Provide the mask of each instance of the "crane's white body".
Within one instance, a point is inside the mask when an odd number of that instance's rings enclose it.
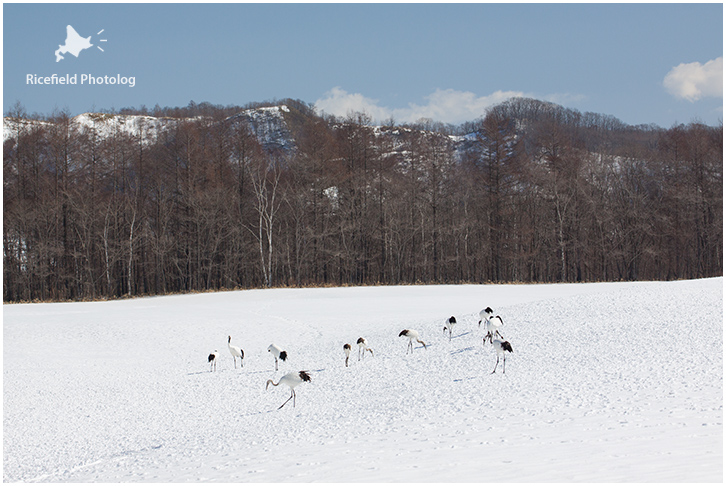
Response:
[[[399,333],[399,337],[403,336],[409,338],[409,343],[407,349],[407,355],[410,348],[411,354],[413,351],[413,341],[415,340],[424,346],[424,349],[427,349],[425,343],[420,339],[420,335],[417,330],[405,329]]]
[[[208,361],[210,365],[210,372],[215,371],[216,371],[216,365],[217,363],[218,351],[216,350],[208,356]]]
[[[497,353],[497,360],[494,369],[491,374],[494,374],[498,365],[500,355],[504,356],[503,357],[503,373],[505,373],[506,361],[506,356],[505,352],[511,352],[513,351],[510,343],[501,339],[495,339],[491,341],[494,348]],[[486,338],[484,338],[484,343],[486,343]]]
[[[483,321],[484,323],[485,321],[485,326],[493,316],[493,310],[489,307],[486,308],[480,311],[479,315],[480,319],[478,324],[480,328]]]
[[[282,385],[283,384],[288,386],[291,391],[291,395],[277,410],[281,409],[290,399],[293,399],[293,407],[295,407],[295,387],[304,382],[309,382],[311,381],[309,373],[305,371],[301,371],[297,372],[290,372],[281,377],[277,384],[271,379],[266,382],[266,391],[270,384],[274,386]]]
[[[485,339],[489,339],[490,343],[497,336],[503,339],[503,337],[499,331],[499,329],[503,324],[501,317],[497,315],[488,319],[486,326],[486,332]]]
[[[358,337],[357,343],[359,347],[359,353],[358,358],[360,362],[361,356],[361,352],[364,358],[365,356],[365,351],[369,351],[373,357],[373,350],[369,347],[366,339],[362,337]]]
[[[244,355],[243,351],[239,347],[232,345],[231,344],[231,336],[228,336],[228,348],[230,352],[230,353],[233,357],[235,369],[236,367],[236,359],[238,358],[240,359],[241,367],[243,367],[243,361]]]
[[[278,371],[278,360],[286,361],[287,357],[287,352],[275,344],[271,344],[268,348],[268,352],[272,353],[275,359],[275,371]]]
[[[453,329],[457,322],[455,317],[451,316],[450,318],[446,319],[445,324],[443,329],[444,333],[448,330],[449,332],[449,336],[451,342]]]

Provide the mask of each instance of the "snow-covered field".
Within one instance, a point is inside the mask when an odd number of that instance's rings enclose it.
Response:
[[[242,291],[90,303],[3,305],[3,446],[3,481],[296,482],[450,482],[555,481],[694,482],[723,480],[723,278],[679,282],[536,285],[431,286]],[[497,359],[491,345],[483,346],[477,311],[489,305],[505,320],[501,332],[513,344],[504,373],[490,374]],[[286,387],[265,387],[266,381],[292,370],[309,370],[313,381],[298,386],[296,403],[277,410],[290,394]],[[403,328],[419,329],[428,348],[416,345],[413,354],[405,354],[408,340],[397,335]],[[274,342],[288,351],[290,357],[276,373],[267,346]],[[234,369],[226,336],[245,350],[245,367]],[[375,354],[358,361],[356,339],[366,337]],[[444,320],[453,314],[458,320],[451,342],[443,333]],[[207,355],[216,348],[221,353],[217,372],[208,372]],[[350,368],[344,367],[343,343],[353,344]]]

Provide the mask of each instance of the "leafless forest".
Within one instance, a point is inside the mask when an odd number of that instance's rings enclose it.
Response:
[[[610,116],[584,113],[530,99],[514,99],[491,108],[482,119],[455,127],[425,121],[407,126],[390,121],[375,127],[366,114],[351,114],[343,119],[316,115],[311,106],[295,100],[251,106],[227,107],[191,103],[186,108],[140,109],[86,116],[94,123],[82,123],[62,112],[47,116],[28,116],[18,104],[5,115],[3,163],[4,301],[88,299],[220,289],[289,286],[485,282],[568,282],[618,280],[659,280],[723,275],[723,128],[694,123],[667,128],[627,125]]]

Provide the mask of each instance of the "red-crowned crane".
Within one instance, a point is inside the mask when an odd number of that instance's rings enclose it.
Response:
[[[209,354],[208,359],[208,361],[210,365],[210,372],[215,371],[216,371],[216,366],[217,362],[218,352],[216,349],[214,352]]]
[[[291,391],[291,395],[277,410],[281,409],[290,399],[293,399],[293,407],[295,407],[295,387],[304,382],[310,382],[311,380],[309,373],[305,371],[300,371],[298,372],[291,372],[281,377],[278,383],[274,383],[272,379],[268,380],[266,386],[266,391],[270,384],[277,386],[283,384],[287,385]]]
[[[238,347],[231,344],[231,336],[228,336],[228,348],[230,353],[233,357],[234,362],[234,366],[236,369],[236,359],[238,358],[240,359],[241,367],[243,367],[244,353],[242,349]]]
[[[501,317],[497,315],[488,319],[486,327],[487,332],[484,339],[486,340],[488,338],[490,342],[497,336],[504,339],[499,330],[499,329],[503,324]]]
[[[358,358],[360,362],[361,356],[361,352],[363,355],[364,358],[366,353],[364,352],[369,351],[373,357],[373,350],[369,347],[366,339],[362,337],[359,337],[357,341],[357,345],[359,346],[359,354]]]
[[[349,362],[349,358],[351,351],[351,345],[347,343],[345,345],[344,343],[343,349],[346,357],[345,360],[345,366],[348,367]]]
[[[493,315],[493,311],[490,306],[480,311],[479,315],[480,317],[480,321],[478,322],[479,328],[484,320],[488,324],[489,319],[491,319]]]
[[[454,326],[457,322],[455,317],[451,316],[450,318],[446,319],[444,329],[443,327],[444,334],[447,330],[449,331],[449,335],[450,341],[451,341],[453,329]]]
[[[272,353],[275,359],[275,371],[279,370],[278,369],[278,359],[285,362],[288,356],[287,352],[283,350],[278,346],[272,343],[268,348],[268,352]]]
[[[399,337],[403,336],[409,338],[409,343],[407,349],[407,355],[409,348],[413,353],[413,341],[415,340],[424,346],[424,349],[427,349],[425,343],[420,339],[420,335],[416,330],[404,329],[399,333]]]
[[[498,365],[499,359],[499,354],[503,355],[503,373],[505,373],[506,360],[506,356],[505,351],[511,353],[513,352],[512,346],[508,341],[504,341],[499,339],[493,339],[492,344],[497,353],[497,360],[494,369],[491,374],[494,374]],[[484,338],[484,343],[486,343],[486,338]]]

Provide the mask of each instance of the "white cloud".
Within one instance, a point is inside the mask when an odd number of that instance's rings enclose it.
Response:
[[[404,108],[390,108],[379,105],[379,100],[368,98],[359,93],[349,93],[340,87],[335,87],[329,91],[320,99],[315,102],[316,111],[342,117],[346,116],[352,112],[364,112],[368,114],[377,122],[381,122],[391,118],[401,123],[412,123],[424,118],[445,123],[457,124],[467,121],[472,121],[483,116],[488,108],[514,97],[529,97],[543,99],[555,102],[574,102],[581,101],[584,97],[580,95],[560,94],[547,95],[543,97],[518,91],[505,91],[499,90],[487,96],[478,96],[472,92],[449,89],[438,89],[426,97],[423,104],[410,103]]]
[[[349,113],[362,112],[369,114],[373,118],[377,120],[383,120],[390,117],[390,110],[378,106],[378,100],[368,98],[358,93],[351,94],[347,92],[339,87],[335,87],[326,93],[325,97],[316,101],[315,106],[317,111],[341,117],[348,115]]]
[[[720,57],[702,64],[698,62],[688,63],[683,63],[671,69],[664,79],[663,84],[667,91],[675,97],[685,99],[692,102],[699,100],[704,97],[723,97],[723,58]]]
[[[438,89],[433,93],[426,97],[427,103],[422,105],[412,103],[406,108],[392,110],[393,117],[404,122],[413,122],[422,118],[427,118],[446,123],[459,123],[483,116],[487,108],[511,98],[525,96],[523,92],[507,91],[498,91],[488,96],[480,97],[473,93],[448,89],[444,90]]]
[[[488,96],[480,97],[471,92],[467,92],[450,89],[443,90],[439,89],[425,98],[426,103],[422,104],[410,103],[406,108],[392,108],[380,106],[377,100],[366,97],[359,93],[348,93],[340,87],[336,87],[326,93],[323,98],[316,101],[315,106],[318,111],[338,116],[345,116],[352,112],[364,112],[368,114],[375,120],[379,122],[392,118],[399,122],[410,123],[425,118],[446,123],[459,123],[475,119],[483,116],[487,108],[510,98],[525,96],[523,92],[507,91],[498,91]]]

